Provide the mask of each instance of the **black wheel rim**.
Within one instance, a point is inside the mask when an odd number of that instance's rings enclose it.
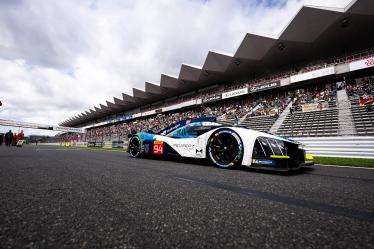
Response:
[[[210,143],[210,153],[213,160],[214,161],[221,166],[229,166],[235,164],[240,151],[239,145],[237,139],[232,136],[231,134],[227,133],[220,133],[222,134],[217,134],[211,138]]]
[[[140,146],[139,139],[137,138],[133,138],[130,143],[129,146],[129,151],[132,156],[134,156],[134,157],[138,155],[140,151]]]

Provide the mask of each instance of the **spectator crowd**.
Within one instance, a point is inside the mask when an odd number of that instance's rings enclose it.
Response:
[[[230,119],[235,119],[239,120],[245,116],[279,116],[291,101],[296,105],[301,105],[307,103],[317,103],[323,101],[332,102],[336,100],[336,91],[331,89],[331,86],[327,87],[324,85],[318,87],[303,88],[299,89],[279,92],[275,90],[268,94],[262,95],[259,94],[255,97],[248,97],[239,100],[235,98],[224,101],[213,102],[181,111],[153,115],[126,122],[90,128],[84,136],[79,139],[86,141],[100,141],[121,140],[126,139],[128,134],[143,131],[152,131],[157,133],[174,123],[188,118],[209,117],[216,117],[221,120]],[[67,134],[63,139],[72,141],[72,134]]]
[[[346,87],[346,89],[348,96],[355,98],[363,99],[368,98],[374,97],[374,76],[369,76],[371,77],[366,77],[353,80],[347,82]]]

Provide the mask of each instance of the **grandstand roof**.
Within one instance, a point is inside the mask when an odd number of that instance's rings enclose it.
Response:
[[[108,101],[104,104],[59,123],[64,126],[78,126],[106,116],[126,111],[190,91],[221,82],[232,82],[239,79],[246,78],[251,75],[270,75],[288,65],[290,67],[301,63],[330,58],[354,51],[371,47],[374,43],[374,37],[372,33],[372,25],[374,21],[374,5],[372,0],[353,0],[344,8],[332,8],[304,5],[280,34],[274,37],[250,33],[246,34],[243,40],[235,53],[231,54],[209,51],[203,65],[199,66],[182,64],[178,77],[162,73],[159,84],[145,81],[145,91],[133,87],[133,95],[122,94],[122,99],[114,98],[112,102]]]

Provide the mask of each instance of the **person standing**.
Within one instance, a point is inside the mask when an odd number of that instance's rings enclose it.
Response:
[[[18,140],[17,145],[18,147],[22,147],[22,146],[24,142],[24,134],[22,129],[21,132],[19,132],[17,136]]]
[[[18,140],[18,141],[23,140],[23,131],[21,130],[22,131],[17,134]]]
[[[17,142],[17,133],[14,133],[12,139],[11,143],[13,145],[11,146],[16,146]]]
[[[13,136],[13,134],[11,130],[8,130],[10,131],[5,134],[5,138],[6,146],[10,146],[12,142]]]
[[[2,134],[0,134],[0,145],[1,147],[4,141],[4,135]]]

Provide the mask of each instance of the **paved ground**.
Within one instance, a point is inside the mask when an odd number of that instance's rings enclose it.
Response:
[[[159,161],[129,158],[125,152],[83,150],[33,146],[22,148],[10,148],[0,147],[0,248],[207,248],[374,248],[374,170],[327,167],[318,166],[314,169],[288,174],[280,174],[242,170],[224,170],[204,165],[167,161]]]

